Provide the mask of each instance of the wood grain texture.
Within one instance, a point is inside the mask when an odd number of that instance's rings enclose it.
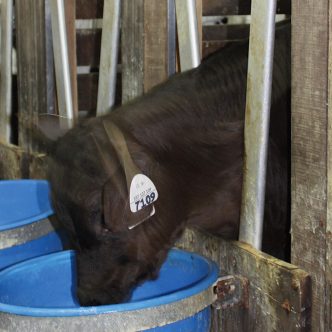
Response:
[[[222,310],[219,314],[219,322],[220,330],[229,332],[262,331],[310,331],[311,293],[311,281],[308,274],[295,266],[279,260],[254,249],[249,245],[238,242],[228,242],[221,239],[204,234],[194,230],[187,230],[177,245],[181,248],[199,253],[214,260],[219,264],[222,275],[232,274],[244,277],[249,280],[249,308],[238,307]]]
[[[16,1],[16,35],[17,57],[18,81],[17,80],[18,90],[18,111],[23,114],[25,119],[35,117],[39,113],[44,113],[47,109],[47,84],[44,83],[47,81],[46,60],[45,21],[45,9],[43,0]],[[33,149],[29,129],[21,122],[19,129],[19,145],[30,152]]]
[[[246,15],[250,14],[251,5],[251,1],[247,0],[203,0],[203,15],[207,16],[224,15]],[[291,10],[291,0],[277,0],[277,13],[284,14],[290,14]]]
[[[121,38],[122,60],[122,99],[123,103],[143,94],[144,88],[144,0],[122,0],[122,31]]]
[[[327,236],[326,232],[327,226],[327,130],[328,52],[328,9],[329,1],[325,0],[319,2],[312,0],[303,1],[296,0],[292,2],[292,139],[292,250],[292,262],[304,269],[312,275],[313,288],[312,301],[312,331],[327,331],[325,317],[330,309],[326,305],[327,282],[325,273],[327,252],[326,244]]]
[[[329,32],[329,37],[328,44],[329,42],[328,69],[328,103],[327,130],[327,205],[326,240],[326,282],[327,286],[326,295],[326,300],[325,304],[326,308],[331,308],[332,302],[332,255],[331,257],[332,249],[332,118],[331,114],[332,108],[332,34]],[[327,310],[326,315],[326,327],[330,332],[332,329],[332,314],[331,310]],[[329,27],[332,27],[332,0],[329,3]]]
[[[102,0],[77,0],[76,5],[76,18],[79,19],[83,19],[102,18],[103,16],[103,5],[104,1]]]
[[[144,78],[144,92],[148,91],[154,86],[164,81],[168,75],[168,36],[167,7],[167,0],[160,0],[156,2],[155,0],[145,0],[144,3]]]

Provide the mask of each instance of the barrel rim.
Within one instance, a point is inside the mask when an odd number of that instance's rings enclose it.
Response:
[[[61,317],[84,316],[125,312],[136,311],[169,304],[191,297],[205,291],[213,285],[217,279],[219,270],[216,263],[198,254],[178,249],[171,249],[169,255],[173,258],[179,257],[188,259],[192,258],[204,261],[207,265],[208,270],[206,276],[195,284],[188,288],[183,289],[158,297],[130,303],[107,305],[86,307],[66,308],[41,308],[18,306],[10,304],[0,303],[0,312],[13,314],[17,315],[37,317]],[[35,264],[46,259],[50,260],[65,259],[70,259],[75,256],[74,250],[67,250],[27,260],[0,271],[0,282],[3,275],[10,273],[14,270],[21,269],[28,265]]]

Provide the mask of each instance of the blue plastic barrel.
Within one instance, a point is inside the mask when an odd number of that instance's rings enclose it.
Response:
[[[61,237],[55,230],[55,226],[50,221],[48,217],[53,214],[49,198],[49,186],[47,181],[43,180],[4,180],[0,182],[0,269],[33,257],[58,251],[63,249]]]
[[[146,282],[134,290],[131,300],[127,303],[89,307],[80,307],[75,296],[76,282],[75,253],[71,251],[65,251],[29,260],[6,269],[0,272],[0,329],[15,331],[90,331],[158,331],[207,332],[210,328],[210,305],[215,299],[212,287],[218,277],[218,269],[215,263],[198,255],[180,250],[172,249],[161,269],[159,277],[155,280]]]

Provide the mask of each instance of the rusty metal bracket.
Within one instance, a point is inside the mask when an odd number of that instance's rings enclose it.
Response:
[[[230,308],[234,306],[241,306],[248,309],[249,301],[249,280],[241,276],[233,275],[229,275],[218,278],[216,282],[213,287],[214,294],[216,295],[217,299],[212,305],[217,310]]]

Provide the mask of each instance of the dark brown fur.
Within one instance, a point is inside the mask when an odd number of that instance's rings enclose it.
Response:
[[[144,96],[106,115],[121,129],[132,157],[138,168],[152,179],[159,193],[159,198],[155,203],[156,214],[133,230],[128,230],[126,220],[128,197],[124,173],[116,154],[102,127],[102,118],[91,119],[71,130],[56,142],[51,152],[49,178],[51,183],[53,204],[59,218],[65,226],[77,247],[78,285],[78,296],[82,306],[120,302],[128,298],[133,287],[144,280],[155,277],[169,250],[186,226],[193,226],[228,239],[237,239],[241,198],[243,151],[243,123],[245,104],[247,65],[247,43],[229,46],[206,60],[196,69],[174,76]],[[289,62],[289,28],[277,33],[274,70],[271,123],[268,168],[264,248],[271,253],[283,257],[287,243],[288,161],[287,141],[290,79]],[[91,137],[92,132],[104,154],[108,154],[116,163],[112,176],[105,167]]]

